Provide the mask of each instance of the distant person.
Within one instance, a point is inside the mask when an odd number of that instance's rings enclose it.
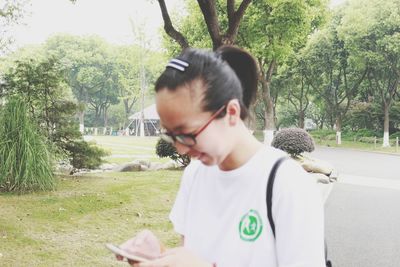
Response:
[[[294,160],[285,160],[277,170],[272,199],[272,214],[275,225],[275,238],[267,216],[266,193],[267,182],[272,166],[281,158],[287,156],[284,152],[264,145],[255,138],[246,127],[244,121],[248,115],[250,106],[256,96],[258,71],[256,63],[250,54],[233,46],[224,46],[213,52],[195,49],[186,49],[176,58],[171,60],[155,84],[157,110],[163,130],[161,137],[174,145],[179,153],[191,156],[193,160],[185,170],[181,182],[180,188],[170,215],[175,231],[182,236],[182,247],[167,250],[155,259],[148,262],[134,263],[134,266],[233,267],[267,266],[325,267],[324,254],[324,234],[323,203],[315,183],[303,169]],[[129,241],[124,248],[129,249]]]

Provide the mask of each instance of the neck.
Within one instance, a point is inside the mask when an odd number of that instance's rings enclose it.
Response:
[[[237,130],[237,136],[235,144],[232,150],[225,159],[219,166],[220,169],[226,171],[233,170],[238,168],[245,164],[252,156],[256,154],[258,150],[264,145],[256,139],[244,125]]]

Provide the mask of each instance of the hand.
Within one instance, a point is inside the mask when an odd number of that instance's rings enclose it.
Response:
[[[134,265],[138,263],[137,261],[132,261],[134,260],[127,259],[129,264],[132,266],[136,266]],[[123,261],[124,259],[124,257],[120,255],[115,255],[117,260],[119,261]]]
[[[188,267],[186,266],[195,267],[210,267],[213,265],[201,259],[193,253],[187,249],[182,247],[178,247],[176,248],[170,249],[161,255],[160,258],[148,262],[136,263],[133,264],[134,267]]]
[[[123,244],[119,245],[119,248],[128,254],[135,255],[139,258],[145,258],[154,259],[159,258],[164,248],[160,242],[154,234],[149,230],[142,230],[134,237],[124,242]],[[117,260],[121,261],[124,259],[123,255],[116,255]],[[128,259],[128,263],[132,265],[138,262]]]

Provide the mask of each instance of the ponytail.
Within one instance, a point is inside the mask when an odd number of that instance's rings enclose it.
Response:
[[[222,60],[226,61],[233,70],[239,79],[241,83],[243,92],[243,103],[247,110],[255,100],[257,91],[258,79],[258,69],[257,64],[254,58],[247,52],[237,47],[231,46],[222,46],[215,51],[216,55],[219,56]]]

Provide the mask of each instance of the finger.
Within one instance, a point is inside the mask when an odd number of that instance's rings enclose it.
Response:
[[[120,255],[116,254],[115,256],[118,261],[123,261],[124,257]]]
[[[168,249],[159,256],[162,257],[163,257],[175,254],[179,251],[182,250],[182,247],[178,247],[174,248]]]
[[[140,263],[137,261],[133,261],[135,260],[128,259],[128,263],[132,266],[137,266],[137,263]]]
[[[142,262],[141,262],[136,266],[141,267],[161,267],[170,266],[170,257],[162,257],[164,258],[160,258],[152,261]]]

